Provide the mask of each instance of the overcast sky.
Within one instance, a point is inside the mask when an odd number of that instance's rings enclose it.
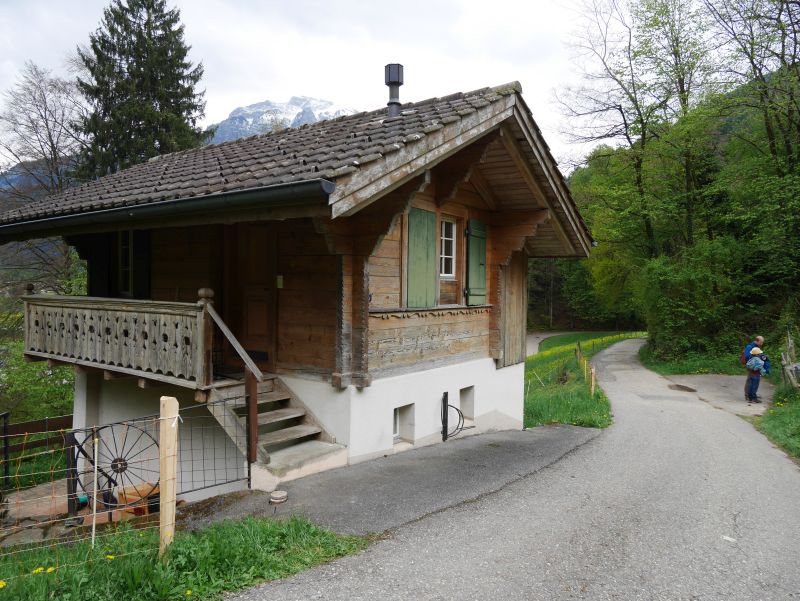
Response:
[[[234,108],[268,99],[285,103],[293,94],[321,98],[359,110],[370,110],[384,106],[389,92],[383,82],[383,65],[397,61],[405,66],[405,83],[399,94],[404,103],[518,80],[522,85],[525,98],[557,158],[573,153],[559,132],[560,115],[553,101],[553,89],[576,79],[567,44],[574,14],[569,0],[424,0],[327,0],[168,0],[169,5],[179,7],[193,62],[203,62],[207,106],[205,125],[223,120]],[[97,28],[108,0],[0,0],[0,91],[10,88],[26,59],[56,71],[65,73],[65,58]]]

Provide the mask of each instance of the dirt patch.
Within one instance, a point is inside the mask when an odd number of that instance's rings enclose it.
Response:
[[[191,531],[208,525],[212,522],[228,518],[236,518],[251,515],[257,516],[266,514],[268,509],[271,514],[271,509],[268,504],[269,494],[259,491],[252,491],[248,490],[230,493],[212,497],[203,500],[185,504],[177,508],[177,515],[178,529]]]
[[[685,385],[679,384],[669,384],[668,387],[669,389],[687,392],[697,392],[697,390],[691,387]]]

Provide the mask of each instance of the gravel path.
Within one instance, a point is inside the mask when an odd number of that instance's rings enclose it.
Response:
[[[738,416],[699,399],[696,393],[668,387],[673,383],[642,368],[635,357],[641,341],[625,341],[595,356],[600,382],[612,402],[616,424],[559,461],[492,493],[402,526],[364,552],[246,592],[233,598],[241,600],[292,599],[506,599],[745,600],[800,599],[800,473],[796,465]]]

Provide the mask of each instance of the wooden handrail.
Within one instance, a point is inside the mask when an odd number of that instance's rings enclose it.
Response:
[[[264,378],[263,374],[253,361],[216,311],[211,303],[205,303],[204,309],[216,324],[228,341],[258,382],[263,382]]]

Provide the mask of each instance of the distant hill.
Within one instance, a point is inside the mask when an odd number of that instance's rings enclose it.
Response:
[[[276,128],[295,127],[359,112],[353,109],[337,105],[330,101],[302,96],[295,96],[285,103],[279,103],[268,100],[233,110],[227,119],[215,125],[216,131],[210,143],[217,143],[269,132]]]

